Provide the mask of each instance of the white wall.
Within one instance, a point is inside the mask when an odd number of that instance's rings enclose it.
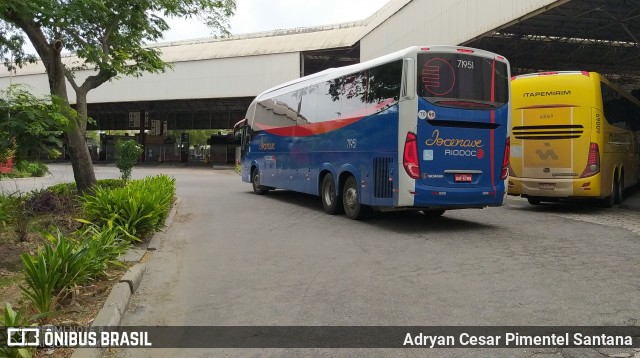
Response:
[[[300,57],[298,52],[291,53],[181,62],[175,64],[174,69],[158,74],[146,74],[138,78],[123,77],[104,84],[90,92],[88,101],[92,103],[182,99],[205,98],[252,97],[268,88],[299,77]],[[49,93],[47,78],[43,73],[14,76],[10,79],[14,83],[23,83],[29,85],[34,94],[45,95]],[[9,86],[10,77],[0,77],[0,89]],[[81,81],[93,72],[83,71],[77,74],[78,81]],[[75,102],[74,90],[68,85],[68,92],[71,102]]]
[[[454,45],[462,43],[501,26],[534,11],[551,4],[562,2],[564,0],[413,0],[365,36],[361,41],[361,62],[411,46],[438,45]]]

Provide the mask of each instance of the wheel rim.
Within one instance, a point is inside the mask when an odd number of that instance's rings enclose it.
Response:
[[[345,190],[344,196],[345,194],[345,202],[346,206],[350,209],[354,209],[357,208],[358,202],[357,192],[356,188],[350,187]]]
[[[331,206],[333,202],[333,198],[335,197],[335,190],[332,184],[326,184],[324,190],[324,197],[325,203],[329,206]]]
[[[259,187],[259,175],[257,171],[254,171],[253,179],[252,181],[254,189],[255,190],[257,190]]]

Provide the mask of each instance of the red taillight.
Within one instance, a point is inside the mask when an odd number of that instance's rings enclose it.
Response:
[[[600,163],[599,148],[597,143],[590,142],[590,144],[587,164],[583,172],[580,177],[583,178],[589,177],[598,174],[600,169]]]
[[[474,53],[474,51],[470,49],[466,49],[461,48],[457,49],[458,52],[465,53]]]
[[[555,75],[559,73],[554,71],[549,71],[547,72],[541,72],[537,74],[540,76],[551,75]]]
[[[503,163],[501,175],[500,180],[505,180],[508,176],[509,172],[510,160],[509,162],[510,154],[510,139],[511,138],[507,137],[505,145],[505,150],[503,159]]]
[[[407,173],[410,177],[417,180],[420,176],[419,164],[417,148],[417,136],[413,133],[409,132],[406,137],[404,149],[403,160],[403,165]]]
[[[421,51],[427,51],[431,49],[428,47],[423,47],[425,48],[421,48]]]
[[[582,75],[589,77],[590,77],[590,73],[587,71],[581,71]]]

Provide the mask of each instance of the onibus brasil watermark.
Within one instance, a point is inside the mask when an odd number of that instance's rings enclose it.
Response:
[[[98,327],[53,326],[45,326],[41,327],[10,327],[6,328],[7,341],[6,342],[8,347],[63,347],[67,348],[116,347],[152,347],[152,343],[149,340],[149,334],[145,331],[128,331],[108,330]]]

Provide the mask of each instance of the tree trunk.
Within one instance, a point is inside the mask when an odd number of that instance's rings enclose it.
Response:
[[[80,116],[80,121],[79,125],[82,135],[84,136],[86,132],[88,114],[87,97],[87,92],[80,88],[75,89],[76,97],[76,110]]]
[[[48,41],[40,24],[30,17],[26,17],[9,7],[2,16],[24,31],[39,55],[47,72],[51,94],[59,97],[69,106],[68,94],[67,94],[65,70],[61,57],[61,52],[63,48],[63,39],[60,34],[56,34],[52,40]],[[67,132],[67,143],[72,163],[77,188],[80,193],[88,191],[96,182],[95,175],[89,151],[84,138],[83,122],[86,127],[86,121],[69,118],[73,125],[69,126]]]
[[[75,118],[68,118],[74,124],[69,127],[66,133],[66,143],[68,147],[75,179],[77,190],[81,193],[87,192],[96,182],[94,170],[90,154],[84,136],[84,132],[83,128],[86,128],[86,94],[85,96],[85,117],[79,120]],[[60,52],[54,50],[52,53],[52,58],[49,62],[48,72],[51,92],[64,100],[67,105],[69,104],[65,76],[65,70],[62,63]]]
[[[77,188],[80,193],[83,193],[90,189],[96,182],[96,180],[91,158],[85,139],[78,126],[74,126],[67,134],[67,141],[66,141],[69,151],[75,180]]]

